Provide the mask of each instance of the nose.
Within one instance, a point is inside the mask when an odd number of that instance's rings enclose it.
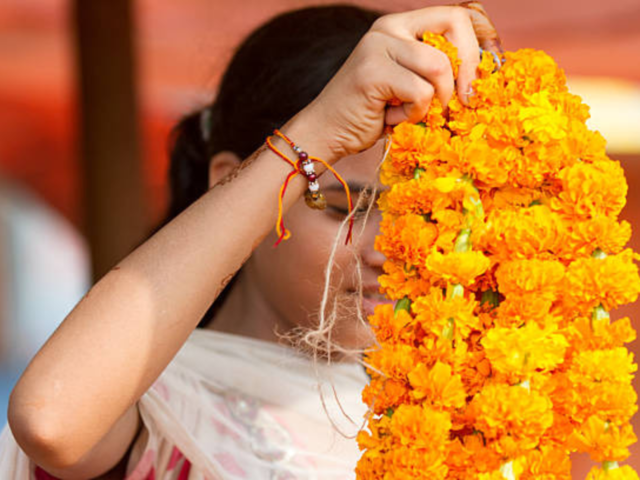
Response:
[[[364,264],[370,267],[381,270],[383,264],[386,258],[381,252],[375,250],[374,245],[376,236],[380,234],[380,222],[382,217],[380,211],[374,206],[370,213],[360,239],[360,244],[359,248],[361,258]]]

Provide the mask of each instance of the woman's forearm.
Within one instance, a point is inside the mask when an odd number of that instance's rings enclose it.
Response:
[[[46,464],[59,466],[72,465],[98,444],[118,420],[147,390],[179,350],[210,305],[276,223],[278,190],[292,167],[267,149],[261,148],[221,182],[117,265],[95,285],[68,316],[31,362],[12,393],[9,412],[9,420],[15,436],[27,453]],[[283,129],[311,152],[329,156],[310,122],[298,115]],[[291,181],[284,200],[284,211],[305,191],[307,182],[301,175]]]

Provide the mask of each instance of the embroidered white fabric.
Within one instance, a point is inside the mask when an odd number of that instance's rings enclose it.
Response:
[[[341,431],[354,437],[362,423],[366,408],[360,399],[361,391],[367,380],[363,367],[355,363],[314,364],[312,360],[288,347],[245,337],[198,329],[192,335],[171,363],[139,403],[144,429],[135,441],[127,471],[126,480],[222,479],[281,480],[305,479],[340,480],[355,478],[354,468],[360,455],[355,440],[340,435],[332,425],[324,408]],[[5,428],[0,439],[0,478],[23,480],[34,479],[34,466],[16,444],[9,429]]]

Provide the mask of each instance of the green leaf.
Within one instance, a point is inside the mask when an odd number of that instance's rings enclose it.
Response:
[[[399,311],[404,310],[408,312],[410,312],[411,301],[408,297],[404,297],[396,302],[394,309],[394,315],[396,315]]]

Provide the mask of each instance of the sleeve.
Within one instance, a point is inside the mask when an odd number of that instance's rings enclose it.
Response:
[[[32,463],[25,453],[21,449],[16,442],[8,425],[6,425],[0,435],[0,479],[25,480],[30,480],[34,477],[31,476]],[[37,480],[48,480],[45,476]]]

